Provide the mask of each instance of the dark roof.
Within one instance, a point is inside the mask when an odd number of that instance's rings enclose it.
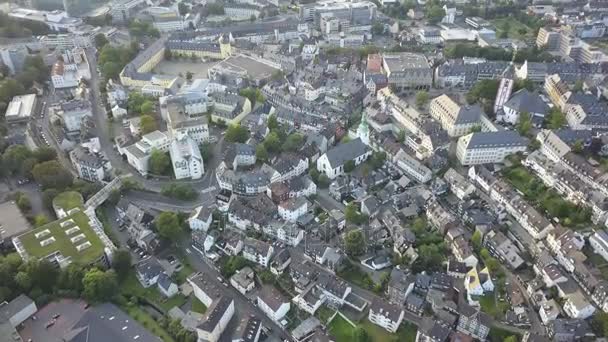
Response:
[[[514,131],[497,131],[495,132],[477,132],[473,134],[467,146],[468,149],[475,148],[490,148],[512,146],[528,146],[528,139],[521,136],[518,132]]]
[[[336,168],[344,164],[346,161],[353,160],[369,151],[369,147],[362,142],[360,138],[358,138],[343,144],[341,144],[333,148],[326,153],[329,162],[332,168]]]
[[[285,298],[274,286],[263,286],[258,293],[258,300],[262,301],[267,305],[274,311],[277,311],[284,303],[289,303],[289,299]]]
[[[465,105],[460,107],[460,110],[454,123],[457,124],[461,124],[474,123],[479,121],[483,113],[482,109],[479,105],[475,104],[476,105]]]
[[[538,113],[543,115],[547,113],[549,109],[548,105],[542,100],[538,94],[532,93],[526,89],[522,89],[517,92],[506,102],[504,106],[505,106],[519,112]]]
[[[154,257],[150,257],[143,260],[136,264],[135,268],[138,273],[146,279],[151,279],[159,275],[164,271],[158,260]]]
[[[27,296],[22,294],[17,297],[8,303],[4,304],[0,304],[0,323],[7,321],[11,318],[17,314],[22,310],[35,302]]]
[[[199,324],[197,328],[208,332],[212,332],[226,311],[233,302],[233,299],[228,297],[222,297],[217,301],[213,302],[211,310],[207,316],[206,320],[200,324]]]
[[[165,290],[166,291],[168,291],[170,287],[173,283],[172,279],[164,272],[162,273],[161,273],[157,281],[158,286]]]
[[[398,306],[390,304],[384,300],[380,298],[374,298],[370,307],[370,309],[374,314],[383,316],[389,318],[393,322],[398,321],[400,315],[403,310]]]
[[[106,303],[89,309],[71,329],[64,338],[66,342],[124,342],[143,341],[149,342],[162,341],[159,337],[155,336],[138,323],[137,321],[129,316],[113,304]]]
[[[243,334],[241,338],[243,342],[252,342],[256,341],[256,337],[262,325],[261,320],[255,317],[253,317],[248,320],[243,332]]]

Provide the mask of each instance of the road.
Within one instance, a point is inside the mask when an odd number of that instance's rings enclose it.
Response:
[[[95,132],[100,142],[101,148],[115,170],[119,170],[124,174],[130,173],[133,179],[141,183],[144,188],[149,191],[158,192],[168,183],[176,182],[188,185],[196,189],[202,190],[214,186],[216,182],[214,172],[213,172],[218,164],[221,154],[224,141],[223,135],[213,146],[213,156],[209,162],[205,165],[206,172],[202,178],[197,180],[170,180],[150,179],[142,176],[124,160],[114,147],[113,136],[106,112],[101,99],[100,84],[100,79],[97,69],[98,65],[94,50],[95,49],[91,48],[86,50],[91,72],[90,88],[91,94],[92,112],[95,125]]]
[[[193,201],[183,201],[172,199],[156,193],[150,192],[131,190],[124,195],[129,201],[143,207],[160,211],[190,211],[199,206],[211,206],[215,204],[215,196],[218,192],[216,190],[204,193],[201,193],[197,199]]]

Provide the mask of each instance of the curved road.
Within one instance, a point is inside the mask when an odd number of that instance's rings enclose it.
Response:
[[[87,57],[90,65],[91,75],[90,87],[91,91],[92,112],[95,125],[95,130],[100,142],[101,148],[112,165],[115,170],[119,170],[124,174],[129,174],[143,186],[147,190],[159,193],[164,185],[175,182],[189,185],[194,188],[200,190],[215,186],[215,167],[219,161],[224,137],[222,136],[217,143],[213,145],[214,149],[211,161],[205,165],[206,172],[202,178],[197,180],[170,180],[150,179],[142,176],[125,161],[115,148],[105,108],[101,100],[100,94],[100,80],[97,71],[97,60],[93,48],[86,50]]]

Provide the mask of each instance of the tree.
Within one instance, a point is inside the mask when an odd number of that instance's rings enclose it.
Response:
[[[149,162],[149,167],[151,172],[156,175],[167,175],[171,171],[170,166],[171,168],[171,160],[168,154],[159,150],[154,149],[150,155]]]
[[[481,248],[482,238],[481,232],[478,230],[476,230],[473,234],[471,238],[471,242],[475,250],[479,250]]]
[[[294,152],[301,148],[304,142],[304,136],[298,133],[293,133],[288,136],[283,145],[283,150],[285,151]]]
[[[532,123],[531,116],[527,111],[526,113],[525,111],[520,113],[518,121],[516,127],[519,133],[524,136],[528,136],[530,133],[531,128],[532,130]]]
[[[441,7],[437,5],[434,5],[429,7],[426,11],[425,16],[430,24],[435,24],[442,20],[442,19],[445,15],[445,10]]]
[[[16,199],[16,203],[18,207],[22,212],[26,213],[30,211],[32,207],[29,198],[22,193],[18,193]]]
[[[229,142],[234,142],[245,143],[249,137],[249,133],[247,129],[237,124],[233,124],[235,125],[230,125],[227,130],[225,136],[225,140]]]
[[[380,35],[384,33],[384,25],[381,23],[377,22],[372,25],[372,34],[375,35]]]
[[[188,6],[183,2],[179,2],[178,4],[178,8],[179,14],[182,16],[186,16],[184,15],[188,14],[189,10]]]
[[[32,285],[32,281],[29,275],[25,272],[21,271],[22,272],[18,272],[15,276],[15,282],[20,289],[24,292],[28,292],[30,289]]]
[[[584,152],[583,151],[584,147],[583,142],[579,139],[575,141],[572,148],[573,152],[578,153]]]
[[[386,153],[384,152],[374,152],[371,157],[369,161],[370,164],[373,169],[378,169],[383,166],[386,160]]]
[[[77,296],[81,296],[80,295],[83,289],[83,281],[85,270],[82,266],[76,263],[70,263],[60,274],[57,284],[58,288],[71,291]]]
[[[116,273],[118,279],[121,280],[125,279],[128,275],[130,271],[131,267],[131,255],[128,250],[120,249],[115,252],[112,259],[112,267]]]
[[[37,164],[33,169],[32,173],[35,180],[45,189],[53,188],[54,189],[63,190],[73,184],[73,178],[72,174],[65,170],[61,164],[55,160],[53,160]]]
[[[259,161],[263,162],[267,161],[269,156],[264,144],[258,144],[256,147],[256,157]]]
[[[472,104],[476,102],[481,99],[488,100],[494,100],[496,95],[498,91],[499,81],[494,79],[484,79],[486,80],[481,80],[476,83],[471,90],[467,93],[466,98],[468,103]]]
[[[24,161],[32,156],[31,152],[26,146],[22,145],[13,145],[8,147],[2,156],[3,165],[9,172],[13,174],[21,170],[22,165]]]
[[[354,161],[353,160],[349,160],[344,163],[344,172],[348,173],[352,172],[355,168],[356,166]]]
[[[282,143],[280,138],[276,131],[272,131],[274,132],[269,133],[264,140],[263,144],[266,150],[272,153],[275,153],[280,151],[282,146]]]
[[[559,129],[566,125],[567,124],[567,120],[565,115],[556,107],[553,107],[549,112],[546,118],[546,127],[550,129]]]
[[[270,115],[268,118],[267,127],[268,127],[270,131],[274,131],[278,129],[280,126],[277,120],[276,115]]]
[[[156,121],[152,116],[147,114],[143,114],[140,118],[140,125],[141,135],[146,134],[157,130],[157,125]]]
[[[155,106],[153,102],[149,100],[146,100],[142,103],[141,108],[141,113],[146,114],[151,114],[154,112]]]
[[[113,298],[119,291],[116,273],[112,270],[104,271],[94,268],[86,272],[82,280],[83,284],[84,297],[88,300],[94,302],[104,302]]]
[[[106,45],[109,43],[109,42],[103,33],[98,33],[94,38],[94,42],[97,49],[100,50]]]
[[[518,342],[519,339],[518,338],[516,335],[511,335],[503,339],[503,342]]]
[[[360,213],[359,209],[353,201],[346,206],[345,211],[345,217],[346,221],[354,224],[359,225],[364,223],[368,220],[367,216],[364,215]]]
[[[591,322],[593,329],[598,337],[604,337],[608,336],[608,313],[602,312],[604,311],[600,311],[595,313],[592,317]]]
[[[370,336],[364,328],[358,327],[354,332],[354,342],[371,342],[372,340]]]
[[[170,183],[170,184],[163,186],[161,190],[161,194],[165,196],[181,200],[195,200],[198,196],[198,192],[191,187],[184,184]]]
[[[169,240],[174,241],[178,239],[182,231],[179,218],[177,214],[173,212],[163,212],[159,214],[155,221],[155,226],[158,233],[162,238]]]
[[[57,159],[57,155],[56,150],[50,147],[41,147],[33,151],[33,156],[39,163],[42,162],[53,160]]]
[[[330,180],[327,175],[323,174],[319,176],[317,184],[319,188],[325,189],[326,188],[330,185]]]
[[[193,77],[193,73],[189,71],[186,74],[186,79],[189,81],[191,81]]]
[[[427,103],[429,99],[429,95],[428,92],[423,90],[416,93],[416,106],[419,108],[423,108],[426,103]]]
[[[201,145],[200,148],[202,158],[205,163],[209,162],[213,156],[213,148],[211,144],[207,143]]]
[[[43,214],[39,214],[34,217],[34,225],[35,227],[39,227],[44,225],[50,222],[50,221],[47,216]]]
[[[366,249],[365,242],[363,234],[360,230],[354,230],[347,233],[344,238],[345,242],[345,248],[346,252],[349,256],[354,257],[364,254]]]

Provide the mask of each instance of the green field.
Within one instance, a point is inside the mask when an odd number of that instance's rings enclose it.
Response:
[[[188,300],[180,293],[168,299],[161,294],[156,286],[154,286],[147,288],[142,287],[136,277],[133,271],[121,284],[121,294],[127,298],[134,296],[144,299],[154,304],[160,308],[166,313],[173,307],[182,305]]]
[[[500,38],[502,33],[505,32],[507,33],[507,38],[517,39],[524,40],[529,38],[533,38],[534,30],[514,18],[510,17],[508,18],[502,18],[491,20],[491,22],[496,28],[496,32],[497,38]]]
[[[65,257],[70,257],[76,262],[87,264],[94,262],[103,254],[104,245],[97,235],[89,225],[89,217],[82,211],[75,212],[71,215],[62,219],[47,224],[30,231],[18,237],[24,248],[30,256],[37,258],[43,258],[53,253],[58,251]],[[75,247],[87,241],[91,242],[91,246],[79,252]],[[71,242],[70,238],[78,235],[83,233],[86,237],[75,243]],[[56,240],[45,246],[41,246],[40,242],[52,237]],[[80,231],[72,233],[68,236],[65,231],[73,227],[79,227]],[[50,233],[42,237],[36,238],[36,234],[44,231],[49,229]],[[61,224],[70,220],[74,221],[62,227]]]
[[[147,329],[151,331],[154,335],[158,336],[165,342],[175,342],[175,340],[169,335],[167,331],[162,328],[156,320],[145,311],[137,306],[132,304],[128,305],[122,305],[121,307],[127,314],[140,323]]]
[[[82,195],[80,193],[72,191],[66,191],[56,196],[53,200],[53,204],[55,207],[59,207],[67,211],[76,207],[81,207],[84,203]]]
[[[329,331],[332,336],[336,339],[336,342],[347,342],[352,341],[356,328],[354,327],[347,321],[338,314],[331,322],[329,325]]]
[[[193,295],[191,310],[198,313],[203,314],[207,311],[207,307],[199,300],[194,296]]]
[[[396,334],[391,334],[383,328],[371,322],[366,318],[359,322],[355,328],[352,325],[339,315],[337,315],[331,322],[328,327],[331,336],[334,337],[336,342],[349,342],[356,339],[355,332],[359,329],[364,329],[372,342],[414,342],[416,337],[417,329],[415,325],[405,321],[402,323]]]

